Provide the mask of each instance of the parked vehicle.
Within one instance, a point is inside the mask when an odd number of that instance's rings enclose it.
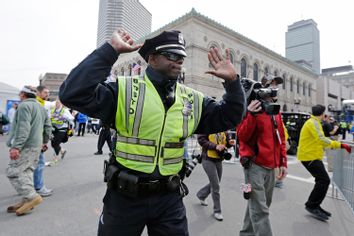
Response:
[[[310,118],[310,114],[309,113],[301,112],[282,112],[282,116],[283,122],[288,132],[289,136],[288,142],[289,144],[289,148],[286,152],[290,155],[295,155],[297,151],[297,147],[299,142],[300,132],[303,125],[306,121],[306,120]]]

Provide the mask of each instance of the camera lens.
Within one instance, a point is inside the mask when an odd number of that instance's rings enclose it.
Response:
[[[232,156],[229,152],[225,152],[223,155],[223,158],[226,160],[230,160]]]

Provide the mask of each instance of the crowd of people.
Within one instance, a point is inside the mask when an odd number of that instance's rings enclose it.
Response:
[[[237,145],[245,180],[244,198],[248,201],[240,235],[273,235],[269,215],[274,186],[285,178],[288,172],[286,147],[287,133],[277,102],[278,85],[283,83],[283,78],[266,74],[260,82],[240,78],[230,60],[230,52],[226,48],[224,57],[217,48],[211,48],[208,53],[209,69],[206,73],[216,76],[224,80],[225,93],[220,101],[216,100],[184,85],[180,78],[183,63],[186,56],[186,43],[180,31],[165,31],[141,44],[135,44],[126,31],[120,29],[115,31],[109,41],[97,49],[74,68],[60,87],[59,98],[52,102],[48,102],[49,90],[44,86],[24,86],[20,93],[20,100],[11,116],[8,141],[10,161],[6,173],[10,182],[21,197],[21,201],[8,207],[7,212],[23,216],[43,201],[42,197],[50,196],[54,191],[44,185],[43,171],[46,163],[44,157],[49,141],[54,151],[52,164],[64,159],[67,152],[61,144],[67,142],[71,135],[84,136],[89,132],[99,136],[95,155],[103,155],[103,147],[106,142],[111,153],[106,167],[105,178],[107,185],[103,209],[99,219],[98,235],[140,235],[146,226],[149,235],[189,235],[183,197],[188,194],[188,189],[183,180],[194,167],[186,157],[186,139],[194,134],[198,134],[198,142],[202,148],[201,161],[209,182],[198,191],[196,196],[202,206],[208,206],[206,199],[210,194],[213,201],[213,217],[219,221],[223,220],[220,197],[220,183],[222,176],[222,161],[228,158],[227,149]],[[321,208],[330,180],[322,161],[324,148],[342,148],[351,153],[351,148],[335,138],[339,126],[330,124],[331,118],[325,119],[325,108],[320,104],[312,107],[312,114],[301,130],[297,157],[315,179],[315,186],[304,206],[306,210],[320,220],[328,220],[332,213]],[[107,77],[112,77],[111,68],[121,54],[137,51],[148,64],[144,76],[125,77],[107,81]],[[237,142],[227,131],[232,129],[236,130]]]
[[[80,116],[78,112],[70,110],[61,103],[59,99],[52,101],[48,100],[50,92],[48,88],[40,85],[36,87],[30,86],[24,86],[19,93],[20,103],[14,103],[8,112],[8,116],[1,113],[1,124],[10,126],[7,139],[7,144],[10,148],[10,161],[6,172],[10,182],[21,197],[21,201],[8,207],[7,211],[10,213],[15,213],[19,216],[25,214],[29,211],[42,202],[42,197],[50,197],[53,193],[53,189],[47,188],[44,182],[44,177],[43,173],[45,166],[51,166],[64,158],[67,152],[61,145],[69,140],[76,132],[77,136],[84,135],[86,124],[82,125],[82,116],[88,118],[84,115]],[[53,150],[53,155],[46,156],[48,161],[45,160],[45,153],[48,149],[49,141]],[[95,134],[98,134],[99,124],[93,128]]]

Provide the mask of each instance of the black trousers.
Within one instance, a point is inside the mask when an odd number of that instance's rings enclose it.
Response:
[[[109,128],[102,128],[99,134],[98,142],[97,147],[98,151],[102,151],[102,149],[103,147],[106,141],[109,148],[109,150],[111,150],[111,152],[113,147],[111,137],[111,133]]]
[[[307,170],[308,170],[315,179],[315,184],[313,189],[305,205],[310,208],[315,208],[321,205],[321,204],[326,196],[330,183],[330,179],[328,174],[322,161],[320,160],[315,160],[313,161],[303,161],[302,163]]]
[[[83,137],[84,136],[86,125],[86,123],[79,123],[78,131],[78,135],[76,136],[80,136],[80,134],[81,132]]]
[[[142,233],[145,226],[147,227],[148,235],[153,236],[187,236],[189,235],[185,208],[179,191],[163,193],[157,193],[150,196],[145,196],[133,198],[125,196],[113,189],[108,189],[103,200],[104,204],[103,211],[99,219],[98,236],[113,236],[117,235],[128,236],[140,236]]]
[[[53,139],[51,141],[51,145],[54,150],[56,155],[59,155],[60,149],[61,151],[61,147],[60,145],[66,137],[66,131],[62,132],[57,132],[53,134]]]

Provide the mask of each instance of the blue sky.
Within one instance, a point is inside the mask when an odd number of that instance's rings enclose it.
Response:
[[[15,1],[0,1],[0,27],[2,31],[2,37],[0,37],[0,81],[19,88],[26,84],[38,85],[38,76],[47,72],[67,73],[95,48],[96,42],[97,25],[99,0],[19,0]],[[320,31],[321,47],[321,68],[331,67],[350,64],[354,61],[354,34],[350,32],[354,19],[349,0],[325,1],[315,1],[301,0],[293,1],[271,0],[266,1],[258,0],[239,1],[223,0],[139,0],[152,14],[152,29],[155,30],[187,13],[194,7],[196,11],[210,18],[284,56],[285,52],[285,34],[288,25],[300,20],[312,18],[316,22]]]

